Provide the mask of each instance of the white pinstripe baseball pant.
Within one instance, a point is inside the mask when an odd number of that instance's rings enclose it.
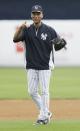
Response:
[[[51,70],[40,70],[28,69],[27,72],[28,87],[28,91],[32,98],[34,100],[38,107],[40,111],[39,117],[40,119],[44,119],[44,117],[47,117],[49,110],[49,87],[51,72]],[[41,96],[38,92],[39,86],[39,82],[41,86]]]

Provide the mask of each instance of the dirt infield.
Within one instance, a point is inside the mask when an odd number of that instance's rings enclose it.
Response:
[[[32,100],[0,100],[0,120],[7,120],[5,119],[11,120],[15,119],[19,120],[17,119],[25,120],[25,119],[29,120],[36,119],[37,115],[38,115],[38,111],[35,105]],[[50,108],[53,114],[53,119],[57,120],[68,119],[80,119],[80,100],[51,100],[50,103]]]

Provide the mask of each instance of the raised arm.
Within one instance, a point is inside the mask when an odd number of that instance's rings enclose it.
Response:
[[[26,28],[26,24],[25,23],[21,25],[16,31],[13,38],[13,42],[17,42],[25,40],[24,39],[24,29]]]

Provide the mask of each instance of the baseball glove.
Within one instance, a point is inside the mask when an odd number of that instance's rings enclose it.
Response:
[[[66,44],[67,44],[65,40],[62,38],[62,39],[58,37],[53,40],[51,41],[53,42],[55,51],[61,50],[63,48],[67,49],[66,48]]]

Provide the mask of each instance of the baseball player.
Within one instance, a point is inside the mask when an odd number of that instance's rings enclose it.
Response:
[[[36,124],[46,124],[49,122],[52,115],[52,114],[49,110],[49,87],[51,72],[50,60],[52,60],[50,56],[53,55],[53,45],[55,49],[55,50],[59,50],[65,47],[66,43],[64,39],[60,39],[60,38],[57,34],[55,30],[49,26],[48,26],[41,21],[43,17],[43,10],[41,6],[39,5],[34,5],[31,10],[31,17],[33,21],[33,22],[28,28],[27,25],[25,23],[21,25],[17,31],[15,32],[13,40],[15,42],[24,41],[26,50],[26,64],[28,83],[28,91],[30,95],[36,104],[39,110],[39,114],[37,119]],[[39,85],[40,83],[41,89],[41,93],[40,95],[38,91]],[[52,58],[54,59],[53,56]]]

